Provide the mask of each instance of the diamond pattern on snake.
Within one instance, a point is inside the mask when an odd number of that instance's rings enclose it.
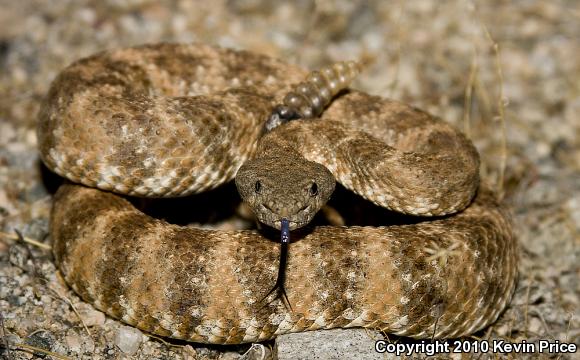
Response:
[[[49,228],[56,262],[69,286],[85,301],[114,318],[154,334],[204,343],[231,344],[268,340],[284,333],[334,328],[365,327],[414,338],[447,338],[468,335],[495,322],[513,294],[517,270],[517,250],[509,214],[490,188],[479,182],[479,155],[470,140],[444,121],[407,104],[349,89],[327,93],[324,88],[338,78],[337,90],[347,86],[357,67],[346,62],[311,74],[301,68],[264,55],[198,44],[155,44],[107,51],[76,61],[55,78],[40,110],[38,127],[39,153],[47,167],[69,181],[56,192]],[[201,193],[233,181],[260,221],[290,234],[281,283],[287,297],[261,301],[277,282],[280,241],[258,230],[212,230],[179,226],[147,215],[133,206],[125,197],[176,197]],[[413,221],[392,226],[305,226],[331,195],[336,183],[375,205],[415,217]]]

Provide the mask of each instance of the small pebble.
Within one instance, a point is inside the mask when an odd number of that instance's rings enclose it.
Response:
[[[240,358],[242,360],[258,360],[271,359],[272,357],[272,353],[269,347],[267,347],[261,344],[255,344],[252,345],[250,349],[243,354]]]
[[[29,251],[24,244],[20,243],[15,243],[10,247],[9,252],[9,260],[11,264],[27,272],[31,270],[31,266],[28,262],[30,252]]]
[[[83,304],[79,304],[79,308],[78,311],[83,322],[87,327],[91,327],[95,326],[99,327],[104,325],[106,318],[103,312],[96,310],[90,306],[86,306],[83,302]]]
[[[196,360],[197,358],[197,353],[195,349],[190,345],[185,345],[182,349],[182,353],[184,360]]]
[[[74,332],[70,332],[65,338],[65,341],[67,346],[69,350],[76,353],[80,353],[81,351],[81,340],[79,336],[79,335]]]
[[[241,356],[239,353],[235,352],[225,352],[218,358],[221,360],[236,360],[241,358]]]
[[[118,330],[115,336],[115,345],[124,353],[128,355],[132,355],[136,353],[142,341],[143,335],[141,331],[135,328],[127,326],[121,326]]]
[[[542,332],[542,324],[541,320],[535,317],[530,317],[528,323],[527,330],[532,333],[537,334],[541,334]]]

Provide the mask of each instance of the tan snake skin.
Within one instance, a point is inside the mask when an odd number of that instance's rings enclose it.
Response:
[[[406,213],[429,216],[459,213],[406,225],[383,227],[317,227],[305,232],[290,245],[286,288],[292,311],[287,310],[279,300],[265,306],[260,301],[274,283],[279,245],[257,231],[215,231],[181,227],[148,217],[118,195],[76,185],[63,185],[56,194],[50,226],[55,259],[67,282],[86,301],[115,318],[155,334],[206,343],[238,343],[265,340],[283,333],[338,327],[370,327],[405,336],[446,338],[467,335],[494,322],[511,298],[516,280],[517,253],[508,215],[488,189],[478,186],[478,156],[472,144],[451,126],[419,110],[397,102],[351,91],[334,100],[319,118],[282,125],[257,142],[263,123],[275,105],[307,72],[269,57],[206,46],[159,44],[98,54],[69,66],[55,79],[41,111],[38,130],[40,154],[47,167],[72,181],[104,190],[142,196],[177,196],[204,191],[232,180],[241,165],[250,159],[274,154],[286,175],[272,175],[262,167],[251,168],[241,182],[252,185],[259,174],[274,205],[282,201],[302,209],[301,200],[283,198],[286,187],[311,178],[295,155],[324,165],[342,185],[381,206]],[[321,183],[321,192],[334,185]]]

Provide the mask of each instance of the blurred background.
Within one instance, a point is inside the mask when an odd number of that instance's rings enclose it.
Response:
[[[526,0],[454,1],[353,1],[309,0],[287,1],[247,0],[184,1],[112,0],[97,1],[29,0],[0,0],[0,232],[0,336],[14,344],[25,343],[75,358],[239,358],[248,348],[207,348],[182,344],[169,345],[145,336],[137,349],[128,351],[121,346],[123,325],[103,317],[65,289],[55,273],[49,251],[35,245],[30,249],[13,240],[13,229],[20,229],[26,237],[42,240],[47,232],[51,197],[42,181],[36,146],[35,124],[39,104],[56,74],[72,61],[102,50],[153,42],[202,42],[267,54],[312,69],[340,60],[368,58],[373,61],[353,86],[367,92],[404,101],[442,117],[467,133],[482,154],[482,177],[495,186],[514,213],[514,225],[521,245],[520,280],[514,301],[498,323],[478,336],[533,342],[541,338],[580,343],[579,295],[580,209],[580,4],[577,0],[535,1]],[[81,313],[91,335],[89,337],[69,302]],[[13,358],[31,359],[30,352],[12,351]],[[511,354],[509,358],[529,357]]]

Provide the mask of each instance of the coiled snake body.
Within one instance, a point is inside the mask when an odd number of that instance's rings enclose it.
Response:
[[[479,330],[497,319],[512,295],[516,276],[516,247],[508,216],[489,189],[478,187],[478,156],[470,141],[447,124],[407,105],[351,90],[333,101],[318,119],[285,123],[258,140],[264,121],[284,95],[307,75],[302,69],[265,56],[207,46],[160,44],[101,53],[74,63],[56,78],[41,109],[38,131],[41,158],[50,169],[72,181],[89,187],[66,184],[56,194],[51,220],[51,233],[56,261],[67,282],[86,301],[115,318],[155,334],[207,343],[238,343],[265,340],[283,333],[338,327],[370,327],[409,337],[457,337]],[[311,189],[319,173],[303,169],[302,164],[321,164],[348,189],[381,206],[410,214],[433,216],[458,213],[403,225],[387,227],[316,227],[290,246],[286,287],[292,311],[277,300],[265,306],[260,301],[275,280],[278,245],[255,230],[221,231],[180,227],[145,215],[113,192],[141,196],[180,196],[203,191],[232,180],[242,164],[268,156],[273,159],[249,163],[242,169],[238,187],[261,194],[258,205],[271,212],[281,207],[296,224],[313,211],[305,203],[320,191]],[[321,193],[331,185],[319,180]]]

